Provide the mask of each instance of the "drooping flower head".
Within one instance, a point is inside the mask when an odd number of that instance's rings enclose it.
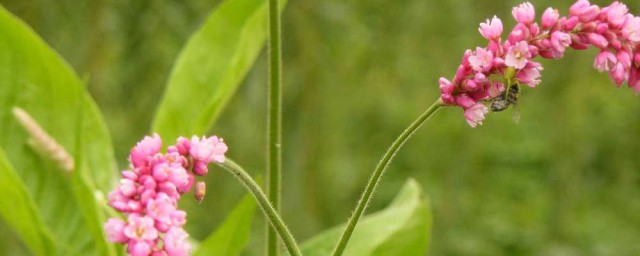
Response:
[[[188,234],[184,231],[183,227],[186,222],[186,213],[177,208],[181,195],[190,191],[195,179],[193,174],[202,176],[208,172],[207,165],[212,162],[221,163],[225,161],[226,145],[221,138],[215,136],[209,137],[200,137],[193,136],[192,140],[180,137],[175,145],[169,146],[166,153],[161,152],[162,142],[158,134],[145,138],[132,148],[129,158],[131,163],[130,169],[122,172],[122,178],[117,186],[109,195],[109,205],[126,216],[126,221],[112,217],[104,225],[108,240],[115,243],[127,244],[127,254],[137,256],[160,255],[176,256],[189,255],[191,247],[188,241]],[[198,196],[199,202],[204,196],[204,182],[200,181]]]
[[[549,59],[561,59],[567,49],[584,50],[591,46],[601,49],[592,66],[600,72],[607,71],[617,86],[627,83],[636,93],[640,93],[640,52],[637,47],[640,42],[640,17],[629,14],[627,6],[617,1],[603,8],[593,4],[586,0],[578,0],[570,8],[567,16],[561,16],[557,9],[547,8],[542,14],[540,25],[535,22],[535,8],[529,1],[513,8],[512,14],[517,23],[507,36],[506,40],[502,42],[503,22],[495,16],[490,20],[480,23],[479,32],[488,42],[486,47],[478,46],[475,51],[466,50],[452,81],[442,77],[439,80],[442,104],[462,107],[464,115],[470,126],[475,127],[482,124],[488,108],[484,104],[500,100],[507,100],[507,108],[518,97],[507,93],[519,94],[519,85],[538,86],[541,82],[542,65],[534,60],[538,56]],[[504,89],[516,87],[514,91]],[[495,111],[505,109],[496,107]]]

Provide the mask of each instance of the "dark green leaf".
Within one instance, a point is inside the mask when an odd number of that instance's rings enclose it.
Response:
[[[426,254],[429,240],[432,218],[428,202],[415,179],[409,179],[400,192],[389,206],[383,210],[367,216],[360,221],[355,230],[343,255],[348,256],[421,256]],[[331,254],[344,228],[344,224],[323,232],[304,243],[302,247],[303,254],[307,256],[325,256]]]

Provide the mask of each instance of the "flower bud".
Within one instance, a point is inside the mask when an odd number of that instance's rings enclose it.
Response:
[[[542,28],[544,29],[548,29],[554,27],[557,22],[559,18],[559,13],[557,9],[555,9],[548,7],[544,12],[541,19],[542,19]]]
[[[206,183],[203,181],[199,181],[195,183],[194,195],[198,203],[201,203],[203,200],[205,196],[206,192]]]
[[[488,18],[485,22],[480,24],[479,33],[486,39],[494,41],[499,39],[503,31],[503,25],[500,19],[495,16],[491,19],[491,22]]]
[[[530,24],[534,21],[535,17],[535,9],[534,7],[531,3],[527,2],[519,5],[513,8],[512,13],[513,17],[515,18],[517,22],[526,24]]]
[[[588,36],[589,43],[590,43],[596,47],[600,48],[601,49],[606,49],[608,45],[608,42],[606,38],[600,34],[596,33],[589,33]]]
[[[601,72],[608,71],[613,69],[617,61],[616,56],[612,53],[608,51],[601,51],[596,57],[596,58],[594,62],[594,68],[599,71]]]

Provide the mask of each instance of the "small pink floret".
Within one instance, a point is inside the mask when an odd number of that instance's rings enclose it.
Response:
[[[155,240],[158,236],[158,232],[154,226],[154,221],[152,218],[145,216],[141,216],[137,214],[131,214],[128,218],[128,225],[124,229],[124,233],[129,239],[136,240]]]
[[[129,240],[126,235],[125,237],[124,230],[126,224],[123,220],[114,218],[110,218],[104,225],[104,228],[107,235],[107,239],[111,242],[118,243],[125,243]]]
[[[476,103],[476,104],[470,107],[465,109],[464,114],[467,121],[470,126],[474,128],[478,126],[478,125],[482,125],[482,122],[485,118],[485,114],[488,113],[488,108],[482,104],[480,103]]]
[[[188,235],[183,229],[177,228],[171,228],[166,234],[164,238],[164,249],[169,256],[185,256],[190,254],[191,247],[188,241]]]
[[[530,24],[535,20],[535,9],[531,3],[527,2],[524,3],[519,5],[513,8],[512,13],[513,16],[519,23]]]
[[[484,23],[480,23],[480,26],[479,31],[484,38],[490,40],[498,40],[500,37],[503,31],[503,25],[500,19],[496,16],[494,16],[491,20],[487,19]]]
[[[524,68],[528,61],[531,56],[529,50],[528,44],[524,41],[521,41],[511,48],[506,56],[505,61],[505,65],[516,69],[520,69]]]

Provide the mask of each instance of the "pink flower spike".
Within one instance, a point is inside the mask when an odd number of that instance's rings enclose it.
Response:
[[[594,62],[594,68],[599,71],[602,72],[612,70],[616,64],[617,60],[615,55],[612,53],[608,51],[601,51],[596,57],[596,58]]]
[[[118,219],[114,218],[110,218],[104,225],[104,229],[107,235],[107,239],[111,242],[118,243],[126,243],[129,239],[125,236],[124,231],[126,224],[123,220]]]
[[[190,254],[191,247],[188,241],[188,234],[182,229],[173,227],[167,232],[164,238],[164,249],[169,256],[185,256]]]
[[[490,40],[495,41],[499,39],[503,31],[503,25],[500,19],[496,16],[494,16],[491,20],[491,22],[488,18],[484,23],[480,23],[479,33],[486,39]]]
[[[525,41],[521,41],[511,48],[506,56],[505,61],[505,65],[511,67],[518,69],[524,68],[527,63],[529,58],[531,57],[529,51],[528,45]]]
[[[475,52],[470,56],[469,56],[468,60],[471,66],[475,71],[479,72],[488,71],[491,69],[493,58],[493,54],[492,52],[485,49],[486,48],[477,47]]]
[[[158,236],[158,232],[154,226],[154,221],[152,218],[144,216],[144,217],[137,214],[131,214],[128,218],[128,225],[124,229],[124,234],[129,238],[133,240],[155,240]]]
[[[476,104],[470,107],[465,109],[464,114],[467,121],[469,125],[473,128],[477,127],[478,125],[482,125],[482,122],[485,118],[485,114],[488,113],[488,108],[482,104],[480,103],[476,103]]]
[[[559,13],[557,9],[555,9],[548,7],[544,12],[541,19],[542,21],[542,28],[544,29],[548,29],[554,27],[558,21],[559,17]]]
[[[517,22],[522,23],[529,25],[530,24],[534,21],[535,17],[535,9],[531,3],[527,2],[525,2],[513,8],[512,13],[513,17],[515,18]]]

